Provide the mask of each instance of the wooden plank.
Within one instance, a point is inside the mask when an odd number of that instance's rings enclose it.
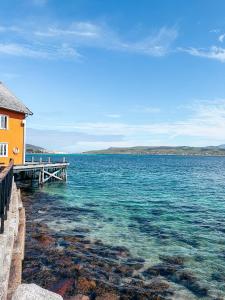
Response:
[[[18,165],[14,166],[14,171],[18,171],[31,170],[43,169],[44,167],[44,169],[57,168],[57,167],[61,168],[69,166],[69,163],[47,163],[45,164],[32,164]]]
[[[9,165],[3,168],[0,172],[0,181],[4,179],[13,166],[13,161],[11,161]]]

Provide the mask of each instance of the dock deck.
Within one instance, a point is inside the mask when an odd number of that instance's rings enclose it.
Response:
[[[18,165],[14,166],[14,173],[24,171],[30,170],[34,170],[46,168],[65,168],[69,166],[69,163],[65,162],[66,163],[36,163],[28,162],[23,165]]]

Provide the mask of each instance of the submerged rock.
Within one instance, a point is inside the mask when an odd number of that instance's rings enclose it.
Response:
[[[98,296],[97,295],[96,300],[118,300],[119,298],[119,296],[115,294],[111,293],[106,293],[100,296]]]
[[[170,287],[169,283],[159,279],[154,279],[152,282],[147,285],[144,286],[150,289],[155,292],[162,292],[167,291]]]
[[[96,282],[94,280],[90,280],[86,278],[79,278],[76,284],[77,290],[78,292],[83,293],[88,293],[92,291],[96,288]]]
[[[81,294],[77,294],[79,295],[74,296],[64,299],[65,300],[89,300],[91,299],[87,296]]]
[[[193,274],[193,273],[187,270],[182,270],[182,271],[177,273],[174,281],[177,283],[182,285],[187,288],[198,297],[206,297],[208,294],[208,288],[199,283],[198,279]]]
[[[44,246],[48,246],[54,243],[55,241],[56,240],[52,237],[47,235],[48,234],[43,234],[39,233],[41,234],[32,234],[32,238],[36,240]]]
[[[215,272],[214,274],[213,272],[211,276],[212,280],[213,280],[221,282],[224,282],[225,284],[225,273],[223,274],[224,273]]]
[[[73,290],[74,280],[72,278],[69,278],[61,280],[60,281],[53,285],[50,289],[52,291],[53,291],[58,294],[62,296],[64,296],[69,292]]]
[[[45,215],[47,219],[40,220],[40,215],[37,211],[44,205],[37,200],[33,205],[29,202],[26,207],[27,211],[27,224],[26,247],[23,274],[23,281],[27,283],[34,282],[39,284],[43,287],[55,291],[63,296],[65,300],[156,300],[170,299],[173,291],[168,281],[177,283],[187,288],[199,298],[203,295],[207,295],[207,289],[199,283],[199,280],[190,274],[184,269],[186,257],[160,255],[161,262],[143,271],[145,263],[143,258],[137,258],[133,257],[127,248],[122,246],[116,246],[105,245],[101,240],[91,241],[85,235],[89,231],[85,228],[76,227],[73,231],[55,231],[50,229],[44,222],[55,221],[56,217],[60,219],[69,217],[68,221],[77,218],[82,214],[93,214],[92,210],[82,210],[75,208],[71,211],[67,208],[65,215],[59,202],[53,197],[48,203],[49,212]],[[133,223],[144,225],[145,229],[152,235],[156,235],[161,237],[169,235],[164,229],[158,228],[148,220],[142,218],[137,220]],[[44,195],[41,195],[40,201],[46,202]]]
[[[163,257],[163,260],[165,260],[165,263],[162,263],[151,267],[145,270],[142,274],[145,278],[150,279],[154,279],[155,277],[162,276],[171,281],[175,283],[183,286],[189,290],[195,295],[198,297],[205,297],[208,295],[208,291],[207,287],[201,284],[198,279],[193,273],[189,271],[184,269],[183,262],[184,264],[184,259],[180,257]]]
[[[145,270],[142,274],[149,279],[151,279],[155,277],[161,275],[159,276],[167,277],[165,278],[171,277],[179,270],[180,266],[176,265],[166,264],[166,263],[164,264],[159,264],[151,267]]]
[[[183,266],[186,259],[185,257],[181,256],[173,256],[163,255],[159,255],[160,260],[161,260],[169,264],[174,265],[178,265]]]

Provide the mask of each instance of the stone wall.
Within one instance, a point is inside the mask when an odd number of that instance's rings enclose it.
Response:
[[[20,194],[20,190],[17,189],[15,183],[13,183],[12,190],[10,205],[8,213],[8,217],[5,223],[5,227],[4,234],[0,234],[0,300],[5,300],[11,299],[12,294],[21,282],[22,266],[22,262],[24,255],[25,224],[25,212],[22,203]]]
[[[0,300],[21,300],[25,299],[34,300],[39,300],[54,299],[59,300],[63,297],[49,291],[45,290],[34,284],[27,285],[21,284],[22,278],[22,263],[24,256],[25,233],[26,231],[25,227],[26,223],[25,216],[25,211],[21,199],[20,191],[13,182],[11,199],[8,213],[8,217],[5,223],[5,227],[4,234],[0,234]]]

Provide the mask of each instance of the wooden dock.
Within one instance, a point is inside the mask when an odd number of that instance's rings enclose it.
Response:
[[[38,162],[33,161],[33,160],[22,165],[18,165],[14,166],[13,170],[15,177],[21,178],[22,180],[29,179],[34,180],[38,180],[38,183],[41,185],[49,181],[57,180],[60,181],[67,181],[67,168],[70,164],[64,160],[64,158],[63,162],[51,162],[49,159],[48,162],[44,162],[41,160]]]

